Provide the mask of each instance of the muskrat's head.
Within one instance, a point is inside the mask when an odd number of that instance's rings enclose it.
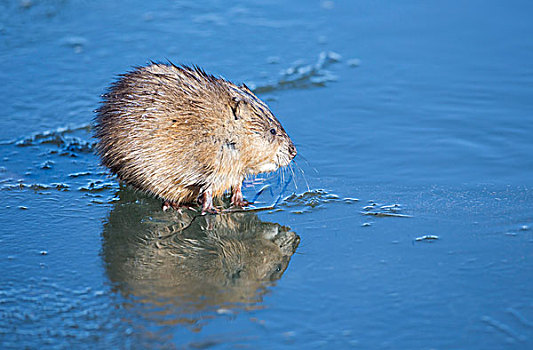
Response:
[[[245,140],[240,140],[241,152],[241,158],[247,166],[245,171],[250,174],[275,171],[280,167],[287,166],[296,155],[297,151],[292,141],[280,123],[270,110],[267,105],[256,96],[253,93],[245,84],[237,87],[232,84],[230,105],[232,116],[236,123],[246,136]]]

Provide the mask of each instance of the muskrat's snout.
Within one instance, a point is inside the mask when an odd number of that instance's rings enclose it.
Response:
[[[291,142],[288,148],[290,157],[290,161],[291,160],[297,155],[297,151],[293,143]]]

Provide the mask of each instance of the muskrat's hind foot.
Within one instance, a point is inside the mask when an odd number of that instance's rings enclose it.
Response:
[[[216,214],[219,212],[217,208],[214,207],[213,202],[212,195],[212,191],[210,190],[206,190],[202,195],[200,200],[202,204],[202,214],[210,213],[212,214]]]
[[[231,201],[231,205],[237,207],[245,207],[253,203],[246,200],[244,200],[242,193],[241,186],[237,186],[239,187],[233,188],[233,191]]]

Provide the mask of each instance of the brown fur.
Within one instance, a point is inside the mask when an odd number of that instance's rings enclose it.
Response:
[[[232,189],[239,194],[243,179],[248,175],[269,171],[288,165],[296,153],[295,147],[279,122],[264,103],[253,94],[245,85],[237,86],[226,80],[208,74],[199,68],[155,63],[122,75],[111,87],[98,111],[95,120],[95,137],[99,139],[96,148],[104,164],[124,182],[175,204],[194,202],[200,196],[220,196],[226,191]]]

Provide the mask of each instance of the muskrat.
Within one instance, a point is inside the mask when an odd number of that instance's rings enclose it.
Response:
[[[213,197],[221,197],[227,190],[232,192],[231,205],[241,207],[248,205],[240,191],[245,176],[274,171],[289,164],[297,152],[293,142],[268,107],[244,83],[238,86],[227,80],[207,73],[197,66],[175,65],[171,63],[151,63],[124,74],[111,85],[96,113],[95,124],[96,150],[102,161],[119,179],[135,188],[163,199],[163,209],[175,208],[199,201],[202,205],[202,212],[218,212],[213,203]]]

